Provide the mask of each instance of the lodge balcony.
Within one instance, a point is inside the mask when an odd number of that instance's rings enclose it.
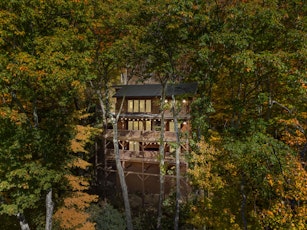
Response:
[[[149,163],[154,164],[154,163],[158,164],[159,162],[159,151],[139,151],[123,150],[119,150],[120,158],[121,161],[124,162],[126,161],[131,162]],[[175,153],[165,152],[165,157],[164,159],[166,163],[171,164],[175,164]],[[107,149],[106,155],[106,159],[109,160],[114,160],[114,149]],[[183,155],[182,156],[181,154],[180,159],[181,164],[185,164],[186,161]]]
[[[141,142],[159,142],[160,138],[160,131],[153,131],[133,130],[118,130],[118,140],[121,141],[127,141],[131,140]],[[169,131],[165,131],[164,136],[164,141],[167,142],[176,142],[176,133],[174,132]],[[112,129],[108,129],[105,134],[105,138],[109,140],[113,140],[113,131]],[[186,142],[187,140],[187,136],[186,138],[183,134],[180,138],[180,142]]]

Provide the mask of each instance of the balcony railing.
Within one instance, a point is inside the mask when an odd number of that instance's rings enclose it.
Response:
[[[159,142],[160,138],[160,131],[150,131],[130,130],[118,130],[118,140],[127,141],[127,140],[143,142]],[[176,142],[176,134],[175,132],[165,131],[164,136],[164,141],[167,142]],[[108,129],[105,134],[105,138],[109,139],[113,138],[113,131],[112,129]],[[180,139],[181,143],[182,141],[186,141],[187,137],[181,137]]]
[[[127,160],[132,161],[149,162],[153,163],[154,162],[159,162],[159,152],[157,151],[135,151],[125,150],[121,150],[119,151],[120,155],[120,159],[123,161]],[[165,152],[165,160],[170,163],[175,163],[175,159],[174,154],[172,154],[169,152]],[[107,155],[107,159],[113,160],[114,158],[114,149],[108,149],[106,153]],[[181,163],[182,162],[186,162],[185,161],[183,154],[180,158]]]

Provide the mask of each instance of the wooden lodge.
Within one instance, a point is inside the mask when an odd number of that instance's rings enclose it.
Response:
[[[160,105],[162,86],[158,84],[148,84],[146,85],[126,85],[116,86],[116,92],[114,96],[116,100],[115,106],[115,114],[120,113],[118,123],[118,137],[121,161],[125,174],[129,193],[138,193],[143,195],[148,194],[159,194],[159,150],[161,123],[161,118]],[[188,139],[190,128],[190,106],[193,94],[195,94],[197,87],[197,83],[183,83],[174,85],[168,85],[166,89],[166,98],[165,102],[170,105],[173,94],[180,105],[180,110],[177,115],[179,124],[181,151],[180,167],[182,175],[182,192],[186,191],[186,181],[184,175],[186,171],[187,167],[185,156],[189,151],[189,144]],[[167,168],[165,179],[165,190],[166,194],[172,192],[175,187],[175,149],[174,145],[176,138],[173,115],[169,107],[164,113],[165,123],[164,147],[165,153],[165,164]],[[113,143],[113,131],[110,127],[105,133],[107,144],[105,162],[105,171],[108,176],[113,176],[116,171]],[[121,104],[123,109],[120,110]]]

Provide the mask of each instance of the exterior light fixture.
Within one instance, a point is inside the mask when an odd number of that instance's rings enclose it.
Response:
[[[182,101],[184,104],[187,103],[187,102],[184,98]]]

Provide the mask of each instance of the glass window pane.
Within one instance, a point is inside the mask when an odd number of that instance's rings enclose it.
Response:
[[[134,149],[134,151],[139,151],[139,146],[140,148],[139,142],[135,142]]]
[[[175,122],[171,121],[169,123],[169,131],[174,132],[175,131],[174,127],[174,123]]]
[[[128,130],[133,130],[133,122],[132,121],[128,121]]]
[[[145,100],[140,100],[139,103],[139,112],[145,112]]]
[[[130,141],[129,144],[129,150],[132,151],[134,150],[134,142]]]
[[[146,112],[149,112],[150,114],[151,110],[151,100],[146,100]]]
[[[133,130],[138,130],[138,121],[133,121]]]
[[[134,102],[133,108],[133,112],[139,112],[139,101],[138,100],[134,100],[133,104]]]
[[[149,120],[147,121],[146,122],[146,131],[151,131],[151,121]]]
[[[128,100],[128,112],[133,112],[133,100]]]
[[[144,128],[143,121],[139,121],[139,129],[137,130],[144,130]]]

